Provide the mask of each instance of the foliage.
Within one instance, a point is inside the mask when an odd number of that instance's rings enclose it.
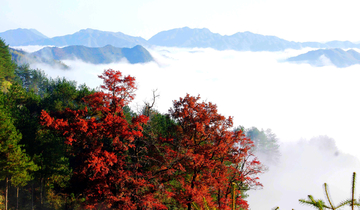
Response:
[[[235,185],[237,184],[233,183],[232,184],[232,201],[231,201],[232,203],[231,210],[235,210],[236,208],[236,203],[235,205],[236,198],[235,200],[236,195],[235,190]],[[204,209],[206,210],[210,210],[210,209],[205,198],[203,198],[204,205]],[[193,202],[192,204],[196,210],[202,210],[202,208],[200,208],[197,204]],[[216,208],[213,208],[213,210],[216,210]]]
[[[276,136],[271,130],[272,129],[262,130],[264,129],[259,130],[259,129],[255,127],[250,127],[252,128],[245,129],[243,128],[245,131],[246,136],[251,139],[254,143],[254,152],[265,159],[267,163],[276,164],[279,160],[280,154],[278,140]]]
[[[231,205],[230,201],[231,191],[231,183],[234,182],[239,186],[246,181],[250,184],[261,185],[256,181],[258,177],[250,177],[262,171],[257,167],[260,163],[256,159],[246,162],[248,156],[253,145],[250,139],[246,138],[242,131],[228,131],[232,126],[232,117],[227,118],[217,113],[217,109],[216,105],[211,103],[199,102],[200,97],[193,97],[186,94],[186,97],[174,102],[174,107],[170,109],[170,115],[177,125],[176,134],[171,138],[163,139],[163,143],[166,144],[161,166],[173,182],[167,183],[171,190],[172,196],[181,206],[186,206],[190,210],[192,202],[200,203],[204,197],[210,206],[223,209],[227,209]],[[237,196],[236,200],[236,204],[244,208],[248,207],[246,201],[240,197],[239,187],[236,191]],[[254,173],[250,175],[244,173],[241,169],[246,167]]]
[[[1,194],[3,194],[1,191],[0,196],[0,209],[5,209],[5,197]]]
[[[357,202],[354,197],[355,191],[355,184],[356,174],[354,171],[353,175],[352,188],[351,193],[352,191],[352,198],[342,202],[339,205],[335,206],[334,206],[332,201],[331,201],[326,183],[324,183],[324,189],[326,196],[327,199],[329,203],[329,205],[326,205],[325,202],[319,199],[320,200],[315,200],[312,195],[308,195],[309,199],[310,200],[300,199],[299,202],[301,203],[312,206],[319,209],[320,210],[327,209],[331,209],[333,210],[338,209],[347,205],[351,206],[352,210],[354,210],[355,205],[356,206],[360,206],[360,202]]]
[[[20,66],[18,66],[15,70],[16,78],[17,80],[26,91],[32,91],[36,94],[40,96],[41,98],[44,97],[47,91],[46,88],[50,85],[49,82],[52,81],[48,79],[46,74],[42,71],[38,69],[30,69],[30,67],[28,64],[24,64]]]
[[[133,99],[135,87],[134,78],[129,76],[123,77],[121,73],[109,69],[100,76],[105,82],[101,87],[105,92],[97,92],[84,98],[87,108],[80,110],[74,110],[66,109],[62,112],[58,112],[58,119],[52,118],[47,112],[43,111],[41,116],[42,124],[59,131],[66,137],[66,143],[72,147],[72,153],[76,155],[76,159],[78,166],[74,172],[74,178],[80,185],[83,189],[86,196],[86,207],[95,207],[98,205],[108,208],[133,209],[137,206],[145,208],[164,208],[164,206],[152,197],[147,191],[154,186],[146,181],[148,173],[143,172],[138,160],[129,155],[129,150],[135,147],[134,143],[135,139],[142,136],[142,124],[146,123],[148,118],[142,115],[132,118],[131,124],[128,123],[124,115],[123,108]]]
[[[240,185],[258,185],[256,174],[261,173],[260,162],[253,158],[250,151],[253,145],[250,139],[246,138],[242,131],[229,131],[232,125],[232,118],[226,118],[218,114],[216,105],[199,101],[200,97],[192,97],[188,95],[178,101],[174,101],[174,108],[170,109],[170,115],[164,115],[154,112],[146,112],[149,117],[128,112],[127,104],[134,98],[135,82],[134,78],[129,76],[123,77],[121,73],[108,69],[100,76],[104,81],[103,92],[96,92],[84,98],[85,108],[74,110],[67,108],[54,113],[50,116],[46,111],[42,111],[41,118],[41,123],[52,130],[56,130],[66,138],[65,142],[71,146],[71,152],[74,156],[75,165],[72,183],[81,192],[86,196],[86,207],[91,208],[99,207],[104,208],[120,208],[124,209],[147,208],[165,209],[167,205],[174,202],[191,210],[191,203],[201,201],[203,196],[210,206],[215,206],[222,209],[231,208],[231,186],[233,182],[238,186],[235,191],[236,205],[247,208],[247,202],[241,198]]]
[[[9,87],[9,83],[12,83],[12,81],[15,75],[14,74],[14,70],[15,72],[16,65],[11,59],[11,55],[9,52],[8,44],[7,46],[4,41],[4,40],[0,38],[0,88],[2,92],[6,92],[8,87]]]
[[[4,107],[0,104],[0,180],[5,180],[6,189],[5,192],[5,209],[8,210],[8,192],[9,180],[15,187],[24,186],[33,178],[31,175],[31,171],[36,171],[38,168],[30,158],[25,152],[22,145],[19,144],[21,137],[21,135],[16,129],[11,118]],[[0,92],[0,97],[3,98],[3,94],[4,93]]]
[[[11,178],[12,182],[15,186],[24,186],[31,178],[29,175],[29,171],[33,171],[37,170],[36,165],[30,159],[22,148],[23,146],[19,144],[22,137],[20,133],[17,131],[12,119],[9,115],[7,110],[4,106],[0,104],[0,167],[0,179],[3,180],[6,178]],[[3,98],[4,97],[3,93],[0,93],[0,97]]]

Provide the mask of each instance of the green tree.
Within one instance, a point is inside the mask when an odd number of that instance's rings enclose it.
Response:
[[[6,109],[2,105],[0,108],[0,180],[5,180],[6,185],[5,204],[5,209],[8,209],[8,184],[10,180],[14,186],[24,186],[27,182],[31,180],[32,178],[29,172],[37,170],[37,166],[33,162],[19,143],[21,139],[21,135],[16,129],[10,116],[6,113]]]
[[[0,37],[0,88],[2,92],[6,92],[9,87],[10,87],[15,76],[14,72],[17,65],[12,61],[10,52],[9,51],[8,45],[5,44],[4,39],[3,41]]]
[[[8,113],[12,116],[15,126],[23,136],[20,143],[23,144],[30,157],[33,157],[35,163],[41,168],[32,175],[35,177],[33,184],[40,195],[39,199],[35,201],[41,208],[46,208],[53,209],[65,204],[66,198],[69,194],[68,190],[70,183],[69,183],[72,173],[70,155],[67,150],[68,146],[64,142],[64,138],[53,132],[43,130],[39,122],[39,116],[42,109],[48,110],[51,112],[64,110],[66,108],[76,109],[83,106],[82,97],[88,94],[92,91],[84,85],[76,87],[76,82],[58,78],[56,79],[49,79],[39,70],[32,70],[27,65],[17,68],[17,82],[14,82],[0,101],[0,104],[6,105]]]
[[[271,163],[276,164],[278,162],[280,155],[279,147],[280,147],[278,140],[276,136],[271,130],[272,129],[262,130],[264,129],[259,130],[259,129],[255,127],[251,127],[253,128],[245,129],[245,133],[247,137],[248,137],[253,141],[255,146],[254,148],[254,152],[261,157],[261,156],[265,159],[267,163]]]
[[[42,98],[45,96],[46,92],[46,88],[49,87],[49,82],[51,81],[43,71],[39,69],[31,69],[29,65],[27,64],[22,64],[24,65],[17,66],[16,70],[15,68],[16,79],[22,86],[25,90],[29,91],[33,91],[36,95],[38,95]]]
[[[66,202],[68,196],[75,190],[71,185],[70,181],[72,174],[73,168],[77,167],[77,163],[73,160],[75,156],[69,153],[69,145],[64,143],[65,138],[54,131],[44,130],[42,126],[40,126],[39,121],[40,110],[46,110],[50,112],[60,112],[66,109],[77,110],[85,106],[82,98],[94,92],[85,85],[76,86],[76,82],[67,80],[64,78],[58,78],[54,79],[49,79],[45,87],[44,85],[45,91],[40,103],[40,108],[38,109],[36,121],[37,128],[35,128],[34,143],[28,142],[29,147],[31,144],[32,155],[40,156],[36,161],[41,167],[36,176],[40,185],[40,205],[55,208],[54,205],[58,206],[67,205]],[[46,202],[44,198],[48,198]]]
[[[360,207],[360,203],[355,199],[355,186],[356,174],[354,171],[353,176],[351,192],[352,197],[351,198],[344,201],[337,205],[337,206],[331,201],[328,189],[327,183],[324,183],[324,189],[326,197],[329,203],[329,205],[326,205],[324,201],[320,199],[316,200],[314,199],[312,195],[308,195],[309,200],[301,199],[299,199],[299,202],[316,208],[320,210],[329,209],[330,209],[334,210],[339,209],[347,205],[349,205],[350,206],[352,210],[354,210],[355,206],[358,207]]]
[[[46,91],[45,96],[42,101],[42,105],[43,109],[50,111],[62,111],[68,108],[74,110],[85,107],[83,102],[82,98],[94,92],[94,91],[90,89],[84,84],[77,87],[76,81],[70,81],[63,78],[57,78],[55,79],[50,79],[48,84],[46,87]]]

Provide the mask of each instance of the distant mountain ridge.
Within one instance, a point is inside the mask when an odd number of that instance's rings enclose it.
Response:
[[[333,49],[322,49],[306,52],[308,53],[301,54],[297,56],[289,58],[285,61],[291,62],[302,63],[308,63],[314,66],[320,67],[323,66],[329,65],[329,62],[339,68],[342,68],[357,64],[360,64],[360,53],[352,49],[347,51],[337,48]]]
[[[54,47],[46,47],[42,49],[32,53],[28,53],[23,51],[10,48],[10,52],[13,60],[15,60],[18,64],[33,63],[44,63],[52,66],[56,66],[65,69],[71,68],[60,60],[70,60],[79,59],[85,62],[96,64],[106,64],[114,62],[119,62],[125,58],[132,64],[149,62],[154,60],[150,53],[146,49],[139,45],[132,48],[118,48],[108,45],[101,48],[93,48],[82,46],[70,46],[62,48]]]
[[[201,29],[192,29],[185,27],[161,32],[155,35],[147,41],[151,44],[154,45],[172,47],[186,47],[191,48],[195,47],[204,48],[213,48],[219,50],[227,50],[250,51],[277,51],[286,49],[288,48],[299,49],[302,47],[294,42],[290,42],[279,38],[274,36],[267,36],[256,34],[249,32],[237,33],[230,36],[225,35],[225,36],[216,33],[212,33],[210,30],[205,28]]]
[[[94,64],[106,64],[114,62],[118,62],[125,58],[132,64],[139,63],[144,63],[149,62],[154,60],[150,53],[142,46],[138,45],[132,48],[119,48],[108,45],[104,47],[96,48],[81,46],[75,45],[77,46],[70,46],[62,48],[54,47],[46,47],[38,51],[31,53],[32,55],[49,59],[58,60],[72,60],[77,59]]]
[[[72,45],[82,45],[88,47],[103,47],[107,45],[111,45],[115,47],[133,47],[137,45],[145,45],[147,44],[146,40],[140,37],[135,37],[124,34],[120,32],[109,32],[91,29],[83,29],[73,34],[38,40],[34,41],[26,42],[25,45],[51,45],[59,47],[67,46]]]
[[[45,58],[36,56],[21,50],[10,48],[9,47],[9,51],[12,57],[12,60],[16,62],[19,65],[29,64],[38,63],[42,63],[47,64],[51,66],[56,67],[63,69],[69,69],[70,67],[62,62],[58,60]]]
[[[149,39],[148,42],[153,45],[172,47],[187,47],[191,48],[195,47],[204,48],[213,48],[219,50],[255,51],[279,51],[287,49],[299,49],[307,47],[320,48],[360,48],[360,44],[356,44],[348,41],[343,42],[341,41],[333,41],[325,43],[313,42],[297,42],[289,41],[273,36],[268,36],[246,32],[239,32],[229,36],[227,35],[223,36],[217,33],[213,33],[208,29],[205,28],[201,29],[193,29],[185,27],[160,32]]]
[[[281,51],[287,49],[299,49],[307,47],[316,48],[360,48],[360,43],[353,43],[349,41],[333,41],[324,43],[314,42],[299,42],[289,41],[273,36],[268,36],[247,32],[239,32],[232,35],[222,35],[212,32],[208,29],[204,28],[203,29],[184,27],[159,32],[148,40],[138,37],[131,36],[118,32],[111,32],[92,29],[83,29],[73,34],[42,39],[32,40],[18,45],[51,45],[59,47],[74,45],[82,45],[88,47],[103,47],[107,45],[111,45],[115,47],[133,47],[137,45],[141,45],[146,47],[151,46],[183,47],[192,48],[212,48],[218,50],[256,51]],[[10,43],[21,43],[19,40],[15,41],[16,36],[4,38],[7,43],[14,46],[18,46]],[[10,42],[6,39],[13,40]],[[6,33],[7,31],[0,34]]]
[[[34,29],[26,29],[18,28],[20,29],[16,29],[10,30],[0,33],[0,37],[5,40],[6,44],[8,44],[12,46],[19,46],[24,44],[28,42],[36,41],[41,39],[45,39],[49,37],[47,37],[38,31]]]

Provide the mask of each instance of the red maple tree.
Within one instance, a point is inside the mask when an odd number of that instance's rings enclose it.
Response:
[[[174,101],[174,106],[170,111],[171,117],[175,120],[178,125],[177,134],[171,139],[167,139],[168,145],[165,151],[167,154],[165,163],[161,168],[173,177],[169,180],[176,180],[168,183],[172,195],[180,204],[190,210],[192,208],[191,203],[194,202],[199,204],[203,203],[203,197],[207,200],[208,206],[220,209],[230,209],[231,205],[231,185],[235,182],[238,186],[249,185],[261,185],[257,180],[256,174],[262,172],[260,162],[253,158],[250,150],[253,146],[252,140],[246,138],[241,130],[237,131],[232,131],[229,129],[233,126],[232,117],[227,118],[217,113],[217,106],[211,103],[199,102],[200,98],[187,95],[178,101]],[[240,187],[235,190],[237,195],[236,204],[244,209],[248,208],[247,202],[241,198]]]
[[[75,168],[73,178],[78,185],[82,185],[84,189],[83,193],[86,197],[86,208],[100,207],[103,209],[115,208],[120,209],[141,209],[145,208],[162,209],[167,209],[154,195],[155,185],[149,181],[152,176],[151,172],[143,170],[139,160],[139,155],[136,159],[131,152],[136,146],[134,142],[139,138],[142,138],[142,125],[148,122],[148,117],[141,115],[132,118],[131,122],[127,122],[124,112],[124,107],[134,98],[135,82],[135,78],[130,76],[122,76],[121,72],[108,69],[99,77],[103,79],[104,83],[101,87],[103,91],[95,93],[83,99],[87,106],[84,110],[73,110],[67,109],[63,112],[53,113],[56,119],[43,110],[41,116],[42,124],[50,128],[60,131],[66,138],[66,143],[71,145],[72,152],[75,156],[77,168]]]
[[[123,77],[120,72],[108,69],[100,77],[105,83],[100,87],[104,90],[83,98],[87,108],[80,110],[67,110],[49,114],[42,110],[41,121],[44,126],[59,131],[66,139],[65,143],[71,146],[71,151],[75,158],[75,164],[73,180],[79,187],[82,193],[86,197],[85,208],[118,209],[167,209],[166,205],[171,206],[175,200],[177,204],[191,210],[193,202],[202,204],[204,197],[211,208],[215,207],[219,209],[231,209],[231,186],[233,182],[240,186],[262,185],[257,181],[256,174],[262,172],[261,165],[252,155],[250,150],[253,146],[252,141],[244,136],[242,131],[230,131],[233,124],[231,117],[227,118],[217,113],[217,106],[211,103],[199,102],[200,98],[187,95],[178,101],[174,101],[174,107],[169,110],[169,116],[174,122],[170,131],[164,136],[156,133],[156,129],[145,127],[150,130],[144,133],[143,129],[150,118],[143,115],[132,117],[131,122],[126,118],[124,111],[125,106],[134,99],[135,83],[135,78],[128,76]],[[240,197],[242,188],[236,188],[236,205],[244,209],[248,208],[247,202]]]

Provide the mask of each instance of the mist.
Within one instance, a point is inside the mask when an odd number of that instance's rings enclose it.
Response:
[[[308,195],[312,195],[316,200],[321,199],[328,205],[323,184],[327,182],[330,195],[332,199],[333,205],[337,205],[346,200],[351,198],[352,174],[355,172],[360,173],[360,163],[358,159],[351,155],[341,152],[336,145],[335,140],[327,136],[318,136],[310,139],[302,139],[296,142],[282,142],[280,145],[281,156],[277,164],[268,164],[266,160],[261,161],[270,168],[268,171],[260,175],[260,179],[263,184],[263,189],[259,190],[250,190],[248,199],[251,209],[255,210],[262,209],[273,209],[276,207],[286,210],[312,209],[314,208],[300,203],[299,199],[309,200]],[[356,194],[356,200],[359,194]]]
[[[341,69],[329,64],[323,67],[314,67],[307,64],[296,64],[283,62],[286,58],[306,52],[310,49],[290,50],[282,52],[254,52],[218,51],[211,49],[192,49],[156,47],[149,50],[156,62],[130,65],[126,60],[118,63],[95,65],[76,60],[68,60],[62,61],[72,68],[68,70],[63,70],[40,64],[33,64],[31,68],[40,68],[53,78],[58,76],[77,81],[79,85],[84,83],[93,88],[98,87],[102,82],[98,77],[104,70],[110,68],[121,71],[125,75],[135,76],[138,88],[136,98],[131,105],[132,109],[136,110],[152,98],[152,90],[156,90],[160,96],[156,101],[155,109],[165,114],[172,105],[172,101],[184,96],[188,93],[195,96],[199,94],[203,100],[217,104],[219,113],[225,116],[234,116],[234,126],[242,125],[248,128],[254,126],[260,129],[270,128],[278,137],[281,144],[280,148],[282,155],[278,165],[269,167],[269,171],[261,175],[260,180],[264,185],[264,189],[250,192],[249,202],[251,209],[270,209],[278,206],[282,209],[310,209],[311,207],[299,206],[298,199],[307,199],[307,195],[311,194],[317,199],[324,199],[322,184],[328,182],[335,204],[350,197],[351,175],[359,166],[357,149],[360,141],[360,134],[358,130],[360,117],[360,102],[359,98],[360,86],[360,64]],[[319,148],[315,140],[309,140],[323,135],[333,140],[332,147],[326,150]]]
[[[22,50],[29,53],[35,52],[45,47],[55,47],[52,45],[45,45],[47,46],[39,45],[30,45],[28,46],[10,46],[11,48],[19,50]]]

